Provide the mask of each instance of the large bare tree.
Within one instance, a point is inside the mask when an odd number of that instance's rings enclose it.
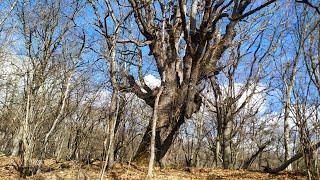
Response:
[[[125,39],[121,42],[130,42],[140,46],[147,46],[156,63],[157,69],[162,80],[165,73],[166,79],[162,85],[164,89],[159,101],[158,120],[157,124],[156,143],[157,150],[155,159],[159,162],[163,159],[174,140],[180,126],[185,122],[185,118],[190,118],[194,113],[199,111],[202,100],[200,96],[202,82],[210,77],[217,75],[224,67],[220,62],[221,57],[227,48],[231,45],[232,41],[237,34],[235,27],[242,20],[271,4],[277,0],[266,1],[262,3],[258,3],[249,0],[239,1],[215,1],[211,0],[201,1],[196,0],[189,2],[184,0],[174,1],[145,1],[129,0],[131,6],[134,11],[134,17],[139,30],[143,37],[139,39]],[[146,86],[141,86],[137,84],[133,76],[128,76],[131,91],[153,108],[155,97],[159,88],[152,89]],[[134,159],[137,161],[145,160],[148,156],[148,147],[150,143],[150,133],[151,125],[150,123],[144,135]],[[162,36],[161,31],[161,25],[164,20],[166,23],[164,37],[165,41],[161,41]],[[165,9],[167,10],[164,16],[160,17],[159,16]],[[165,49],[165,53],[161,52]]]

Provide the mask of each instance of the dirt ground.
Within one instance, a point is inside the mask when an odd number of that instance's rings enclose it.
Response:
[[[289,174],[285,174],[273,175],[266,173],[237,170],[210,169],[208,168],[195,168],[190,171],[166,168],[161,170],[156,168],[154,177],[153,179],[169,180],[192,179],[231,179],[229,180],[238,179],[252,179],[256,180],[261,179],[265,180],[274,179],[284,180],[287,179],[296,179],[298,180],[307,179],[306,177]],[[42,172],[32,176],[29,176],[25,179],[36,179],[40,180],[44,179],[59,180],[69,180],[78,179],[80,180],[99,179],[101,167],[101,162],[95,162],[90,165],[81,164],[73,161],[57,162],[53,160],[45,160],[45,168],[47,172]],[[146,177],[147,167],[138,167],[134,165],[124,164],[117,163],[111,171],[106,174],[105,179],[147,179]],[[14,166],[16,159],[11,157],[1,156],[0,159],[0,180],[5,179],[21,179],[18,172]]]

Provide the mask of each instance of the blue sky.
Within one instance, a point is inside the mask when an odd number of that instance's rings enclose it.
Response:
[[[260,81],[263,84],[267,84],[271,82],[272,87],[274,90],[270,92],[267,98],[267,101],[274,111],[280,111],[282,107],[281,97],[282,87],[278,85],[282,83],[278,76],[279,76],[279,72],[273,72],[276,68],[280,73],[283,69],[280,67],[287,62],[292,61],[296,49],[293,45],[296,40],[295,34],[288,29],[294,30],[296,27],[296,20],[293,14],[294,13],[294,9],[288,11],[281,11],[270,6],[263,12],[274,12],[256,22],[256,26],[248,32],[252,34],[256,33],[264,22],[268,21],[266,28],[261,36],[262,43],[261,44],[261,48],[256,55],[260,57],[263,55],[270,44],[270,38],[276,30],[274,43],[282,46],[286,51],[284,57],[283,52],[280,48],[273,50],[272,54],[268,54],[264,61],[256,64],[256,68],[263,65],[262,70],[266,73],[270,73],[270,75]],[[248,73],[248,66],[246,62],[250,63],[253,57],[253,53],[258,45],[260,38],[258,38],[249,51],[251,53],[243,58],[239,66],[236,81],[238,83],[244,82]],[[143,54],[143,70],[145,74],[151,74],[159,79],[159,74],[157,71],[153,57],[149,55],[149,47],[140,48]],[[297,82],[300,78],[304,77],[306,82],[308,80],[304,63],[301,59],[299,62],[299,72],[297,78]],[[84,26],[88,25],[87,21],[93,21],[92,13],[89,9],[84,12],[87,14]],[[240,24],[245,26],[251,23],[254,18],[254,14],[253,16],[240,23]],[[249,44],[253,41],[254,37],[253,39],[242,46],[240,50],[244,53]],[[96,32],[89,26],[87,30],[91,36],[96,36]],[[131,72],[137,79],[137,68],[133,67],[131,68]],[[131,23],[135,33],[138,33],[136,23]],[[258,1],[251,8],[258,6],[263,1]],[[290,21],[287,20],[287,15],[289,14],[293,15]],[[311,88],[315,97],[317,96],[316,89]],[[281,24],[285,19],[289,24]],[[96,77],[100,80],[99,76],[104,76],[103,73]],[[278,34],[283,31],[288,31],[283,34]],[[116,7],[114,12],[119,13]],[[223,57],[228,59],[228,54]],[[287,2],[277,2],[283,4]],[[223,28],[221,28],[221,33],[223,33]],[[301,9],[297,10],[301,12]],[[160,15],[162,13],[156,13]],[[138,37],[141,39],[141,35]],[[296,86],[299,86],[298,82]],[[270,77],[275,76],[277,77]]]
[[[273,54],[270,54],[264,62],[263,69],[266,73],[271,73],[276,68],[281,71],[281,67],[284,63],[293,59],[295,48],[293,45],[296,40],[295,34],[291,31],[287,31],[291,28],[293,31],[296,27],[296,21],[293,8],[290,12],[274,10],[275,13],[260,19],[262,22],[254,22],[258,24],[249,31],[250,34],[255,33],[264,21],[269,20],[267,28],[263,33],[261,50],[256,54],[260,56],[263,54],[270,43],[270,35],[272,35],[274,31],[280,32],[286,30],[287,32],[280,37],[279,34],[276,34],[277,38],[275,41],[282,39],[281,42],[275,42],[283,46],[283,49],[278,48],[274,50]],[[76,19],[76,24],[84,30],[87,35],[87,46],[93,49],[104,50],[101,46],[101,38],[93,26],[95,18],[91,7],[85,6],[81,16]],[[97,84],[107,82],[108,77],[107,68],[107,63],[102,59],[99,60],[100,56],[92,51],[88,50],[86,54],[83,57],[83,61],[85,61],[96,71],[92,74],[92,78]],[[262,84],[268,84],[271,80],[272,86],[277,89],[269,94],[268,101],[271,104],[274,111],[280,111],[282,104],[279,99],[281,94],[282,87],[277,84],[281,84],[281,80],[278,78],[272,78],[268,76],[261,81]],[[139,49],[141,49],[143,56],[143,68],[144,74],[151,74],[157,78],[159,78],[159,74],[156,67],[155,62],[153,57],[149,55],[149,47],[144,47]],[[257,42],[253,44],[250,50],[251,53],[243,58],[238,70],[237,74],[236,83],[242,83],[248,74],[248,64],[245,64],[252,61],[252,53],[257,47],[260,39],[258,38]],[[305,83],[309,82],[304,63],[301,59],[299,62],[299,72],[297,78],[297,86],[300,86],[301,80]],[[136,24],[134,22],[129,25],[132,26],[134,36],[138,38],[138,32]],[[252,23],[254,16],[239,23],[245,26]],[[288,25],[281,24],[281,20],[286,20],[288,13],[292,15]],[[312,86],[311,91],[312,98],[317,98],[318,95],[316,89]],[[243,54],[254,38],[240,48]],[[130,69],[131,73],[137,78],[137,68],[132,66]],[[112,31],[112,25],[110,20],[108,17],[107,22],[110,32]],[[114,10],[116,14],[121,13],[114,5]],[[0,9],[4,9],[6,8],[5,4],[0,4]],[[102,5],[99,12],[102,14],[105,7]],[[228,59],[228,52],[224,57],[223,61]],[[124,33],[124,39],[128,36],[127,32]],[[272,6],[264,11],[272,10],[273,6]],[[276,76],[279,76],[278,72],[272,73]],[[221,82],[225,82],[224,78],[221,76]],[[262,1],[255,3],[256,7]],[[139,35],[139,40],[143,39],[141,35]],[[283,50],[287,50],[284,57]],[[158,4],[155,8],[159,11]],[[221,33],[223,33],[224,28],[221,28]],[[128,50],[133,46],[127,46]],[[257,64],[256,67],[257,68],[262,64]],[[286,2],[277,2],[281,4]],[[161,13],[156,13],[160,16]],[[18,41],[23,41],[20,38]],[[15,37],[18,39],[19,36]]]

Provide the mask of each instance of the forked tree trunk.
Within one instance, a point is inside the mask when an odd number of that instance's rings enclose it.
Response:
[[[201,104],[201,100],[199,94],[192,94],[189,96],[196,96],[196,100],[190,101],[187,100],[189,90],[188,86],[180,86],[179,82],[177,82],[176,77],[177,70],[175,61],[173,61],[165,67],[168,67],[164,73],[166,77],[163,83],[163,90],[159,103],[158,111],[157,115],[158,117],[156,129],[155,145],[157,150],[156,152],[155,161],[162,166],[164,162],[163,159],[165,155],[174,141],[180,127],[185,121],[185,117],[190,117],[193,113],[198,111]],[[140,144],[138,149],[133,159],[136,163],[141,164],[147,164],[150,154],[149,150],[151,134],[151,121],[149,124]],[[154,108],[154,95],[152,100],[146,102]],[[159,92],[159,88],[155,88],[154,93]],[[136,83],[132,79],[131,84]],[[196,92],[195,88],[192,93]]]

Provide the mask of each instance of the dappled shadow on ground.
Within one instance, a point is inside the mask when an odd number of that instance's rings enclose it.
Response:
[[[286,173],[277,175],[274,175],[266,173],[238,170],[229,170],[206,168],[198,168],[190,169],[187,171],[183,169],[174,169],[168,168],[162,169],[156,168],[154,179],[168,179],[172,180],[179,179],[202,179],[206,180],[223,179],[279,179],[279,180],[286,179],[307,179],[306,177]],[[99,179],[99,176],[102,164],[101,162],[97,161],[89,165],[84,164],[74,161],[57,162],[49,159],[50,160],[45,160],[44,167],[50,170],[48,171],[42,172],[32,176],[29,176],[25,179],[53,179],[57,180],[64,179]],[[112,170],[111,170],[106,174],[105,179],[146,179],[147,168],[125,163],[117,163]],[[16,159],[12,157],[0,156],[0,179],[20,179],[19,174],[14,167],[14,162]]]

